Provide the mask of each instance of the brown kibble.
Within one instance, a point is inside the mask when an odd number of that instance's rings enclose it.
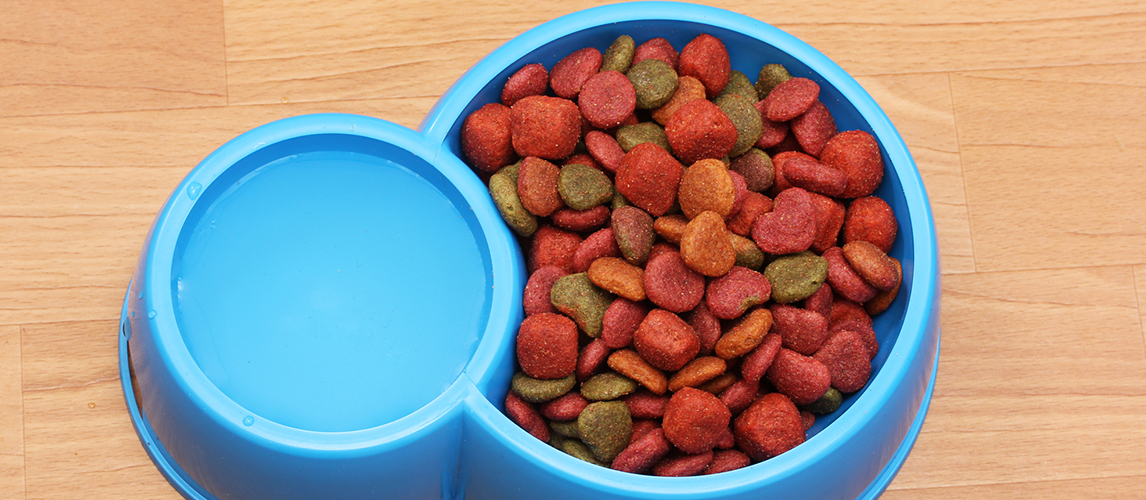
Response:
[[[681,256],[688,267],[705,276],[715,277],[725,275],[735,264],[736,254],[722,217],[713,211],[705,211],[693,218],[686,227],[681,239]]]
[[[696,358],[680,369],[669,379],[668,388],[670,392],[676,392],[685,387],[696,387],[724,373],[727,368],[725,360],[712,356],[705,356]]]
[[[623,259],[614,257],[597,258],[590,266],[588,270],[589,279],[600,288],[635,302],[645,300],[645,294],[643,286],[643,270],[627,262]]]
[[[702,211],[713,211],[723,219],[731,213],[735,198],[733,182],[724,163],[717,159],[704,159],[692,164],[684,173],[679,184],[678,198],[682,212],[690,219],[696,218]]]
[[[683,105],[694,100],[705,98],[705,89],[703,84],[696,78],[689,76],[681,76],[678,81],[676,90],[668,102],[652,111],[651,117],[657,122],[663,125],[667,124],[670,117]]]
[[[902,278],[899,284],[887,291],[881,291],[874,297],[863,305],[868,314],[874,315],[882,313],[890,306],[897,296],[902,284]],[[894,263],[897,269],[897,274],[902,275],[902,268],[900,262],[896,259],[890,257]]]
[[[675,214],[658,217],[654,222],[653,228],[656,233],[667,241],[679,245],[681,238],[688,223],[689,219],[682,214]]]
[[[659,395],[663,394],[667,391],[668,379],[661,371],[651,365],[635,351],[627,348],[615,351],[609,355],[607,363],[609,367],[618,373],[636,381],[653,393]]]
[[[748,353],[757,347],[771,328],[773,320],[771,311],[763,308],[758,308],[751,311],[737,322],[731,329],[720,338],[715,347],[716,355],[726,360],[738,357]]]
[[[898,287],[901,280],[901,268],[885,253],[873,244],[864,240],[857,240],[844,245],[842,252],[847,261],[863,279],[877,289],[885,291]]]

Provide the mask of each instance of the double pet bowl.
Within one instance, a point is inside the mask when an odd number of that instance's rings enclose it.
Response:
[[[120,331],[120,369],[126,401],[141,441],[161,472],[186,498],[207,500],[418,499],[620,499],[875,498],[884,490],[906,457],[921,426],[934,382],[939,340],[939,274],[934,225],[921,179],[902,139],[871,97],[842,69],[808,45],[760,21],[718,9],[678,3],[629,3],[590,9],[559,18],[524,33],[481,60],[444,94],[416,131],[373,118],[351,115],[308,115],[277,121],[240,135],[204,159],[171,195],[148,235],[126,296]],[[704,477],[664,478],[627,474],[582,462],[536,440],[504,416],[502,407],[514,368],[515,329],[522,317],[521,293],[527,278],[520,247],[501,219],[483,183],[461,160],[459,133],[464,117],[484,104],[498,101],[503,81],[526,63],[552,64],[587,45],[603,50],[620,35],[667,38],[678,49],[702,32],[722,39],[735,68],[752,77],[766,63],[782,63],[795,75],[816,80],[840,130],[863,129],[878,138],[887,170],[877,195],[890,202],[901,227],[891,254],[902,262],[904,278],[899,298],[874,324],[881,347],[868,387],[848,397],[839,411],[818,420],[805,443],[776,458],[735,471]]]

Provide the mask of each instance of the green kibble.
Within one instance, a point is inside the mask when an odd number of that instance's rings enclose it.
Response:
[[[554,307],[574,320],[581,329],[591,337],[596,338],[601,336],[603,317],[605,311],[611,303],[613,299],[612,295],[593,284],[590,280],[587,273],[583,272],[565,276],[557,280],[552,287],[550,293],[550,301]]]
[[[635,64],[627,71],[626,75],[633,85],[636,92],[636,109],[652,109],[662,106],[670,100],[678,86],[678,75],[669,64],[658,59],[645,59]]]
[[[816,401],[810,404],[800,406],[800,409],[805,410],[818,415],[823,415],[831,413],[837,410],[842,405],[843,396],[840,391],[834,387],[830,387],[827,392]]]
[[[809,297],[819,289],[827,278],[828,266],[827,260],[809,251],[781,256],[777,258],[765,268],[764,274],[772,286],[772,298],[775,302],[785,304],[792,303]]]
[[[740,156],[749,150],[763,136],[763,123],[761,113],[755,108],[753,100],[736,93],[718,97],[714,102],[728,117],[732,122],[737,130],[738,138],[733,148],[728,154],[733,157]]]
[[[563,451],[563,444],[570,438],[554,433],[550,433],[550,439],[548,442],[548,444],[557,449]]]
[[[661,147],[671,153],[672,150],[664,130],[660,125],[652,121],[648,121],[630,125],[626,125],[619,127],[615,135],[616,140],[625,152],[627,152],[637,145],[643,143],[649,142]]]
[[[553,434],[572,439],[580,439],[578,432],[577,420],[572,420],[570,421],[550,421],[549,426]]]
[[[613,42],[606,50],[603,55],[602,65],[599,71],[616,71],[624,73],[629,69],[635,50],[635,43],[632,37],[626,35],[622,35]]]
[[[736,70],[732,70],[728,81],[725,87],[717,97],[717,99],[725,95],[734,94],[738,94],[748,99],[754,103],[759,100],[756,90],[748,76],[741,72]]]
[[[791,78],[791,76],[785,67],[779,64],[767,64],[761,70],[755,88],[759,99],[763,99],[779,84]]]
[[[514,163],[501,168],[495,174],[502,174],[508,176],[513,182],[516,186],[518,179],[518,172],[521,164],[521,160]]]
[[[629,443],[632,431],[632,421],[628,406],[624,401],[600,401],[589,404],[581,413],[577,420],[579,434],[582,440],[599,460],[608,463],[612,461]]]
[[[574,457],[590,463],[604,467],[608,467],[608,463],[602,461],[597,458],[589,446],[582,442],[575,439],[567,439],[562,443],[561,450]]]
[[[618,190],[614,190],[614,195],[610,207],[611,210],[615,210],[618,208],[626,206],[633,206]]]
[[[572,164],[561,167],[558,178],[558,192],[568,207],[581,211],[590,209],[612,200],[613,196],[613,185],[609,178],[600,170],[581,164]]]
[[[511,390],[525,401],[532,403],[540,403],[555,399],[569,392],[576,384],[575,374],[560,379],[544,380],[530,377],[519,371],[511,378]]]
[[[580,391],[585,398],[591,401],[607,401],[616,399],[632,393],[638,389],[639,385],[633,380],[618,374],[611,372],[606,372],[594,376],[583,382]]]
[[[503,219],[514,232],[523,237],[530,237],[538,228],[538,219],[523,206],[517,193],[516,179],[516,169],[512,170],[512,175],[501,172],[511,167],[506,167],[490,177],[489,186],[491,196]]]
[[[751,239],[732,234],[733,246],[735,253],[735,265],[758,271],[764,264],[766,255]]]

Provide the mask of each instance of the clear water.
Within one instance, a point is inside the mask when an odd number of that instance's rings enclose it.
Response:
[[[433,185],[409,169],[376,156],[342,151],[321,151],[282,158],[251,173],[213,200],[177,257],[174,289],[179,326],[190,353],[209,379],[231,399],[259,417],[288,426],[313,431],[346,431],[368,428],[396,420],[430,402],[455,380],[474,351],[489,311],[489,285],[475,237],[456,205]]]

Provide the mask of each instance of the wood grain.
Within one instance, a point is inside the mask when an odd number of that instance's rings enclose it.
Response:
[[[942,348],[934,400],[914,448],[883,499],[1145,498],[1146,332],[1146,177],[1143,172],[1146,141],[1146,5],[1139,1],[876,0],[845,5],[827,0],[775,3],[710,1],[701,2],[748,15],[788,31],[832,58],[859,81],[885,110],[909,146],[929,194],[938,232],[942,277]],[[415,128],[440,94],[481,58],[516,35],[558,16],[610,1],[510,2],[251,0],[192,2],[121,0],[94,2],[0,0],[0,251],[0,500],[98,498],[180,499],[148,459],[128,419],[117,373],[116,328],[125,289],[154,216],[186,174],[211,151],[245,131],[280,118],[315,112],[356,112]]]
[[[221,105],[227,103],[221,1],[176,2],[154,2],[143,0],[117,0],[106,2],[70,2],[66,0],[8,1],[2,3],[5,19],[20,21],[0,23],[0,100],[5,115],[34,115]]]
[[[19,326],[0,326],[0,499],[24,498],[24,476],[25,466],[22,388],[21,340],[21,330]]]

